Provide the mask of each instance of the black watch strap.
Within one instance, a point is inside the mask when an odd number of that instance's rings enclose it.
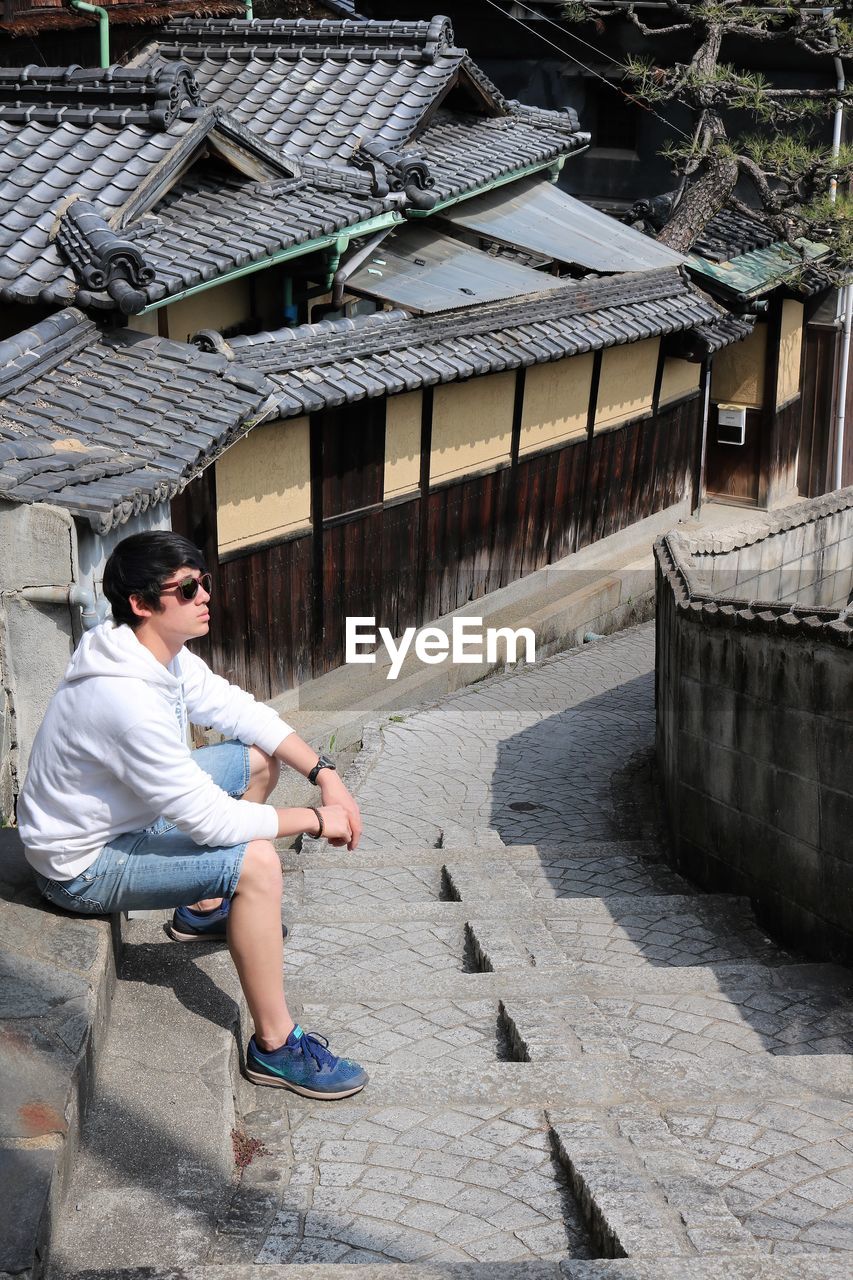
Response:
[[[321,753],[316,764],[307,776],[308,780],[312,785],[316,783],[319,772],[323,769],[327,769],[336,770],[336,766],[333,760],[328,756]]]

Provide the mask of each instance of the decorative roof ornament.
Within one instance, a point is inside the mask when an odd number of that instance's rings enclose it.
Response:
[[[174,121],[198,110],[201,99],[200,89],[189,66],[181,61],[163,62],[139,68],[113,66],[101,69],[83,68],[78,65],[52,68],[39,67],[32,64],[22,68],[0,68],[0,122],[12,124],[68,124],[86,126],[101,124],[113,127],[139,125],[154,130],[166,130]]]
[[[416,208],[427,210],[432,209],[438,201],[439,196],[430,190],[435,185],[427,162],[422,158],[411,153],[401,152],[387,146],[377,139],[362,138],[352,156],[352,162],[355,167],[369,172],[373,180],[373,194],[384,197],[393,191],[403,191],[409,203]]]
[[[366,22],[358,17],[346,19],[241,19],[193,18],[179,19],[165,25],[161,34],[163,40],[190,48],[209,48],[213,46],[294,49],[304,57],[319,56],[327,58],[348,50],[347,56],[393,57],[394,54],[429,60],[454,48],[454,31],[449,18],[440,15],[425,21],[386,20]]]
[[[126,316],[143,310],[147,300],[142,290],[155,279],[155,272],[145,261],[137,246],[116,234],[91,202],[73,198],[59,218],[55,236],[56,244],[82,287],[77,293],[77,303],[84,307],[91,303],[90,293],[106,293]]]

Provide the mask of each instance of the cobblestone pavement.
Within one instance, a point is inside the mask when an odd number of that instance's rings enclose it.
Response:
[[[286,857],[293,926],[287,954],[290,989],[303,1021],[371,1069],[371,1085],[353,1100],[325,1107],[283,1094],[254,1093],[244,1125],[267,1149],[246,1169],[212,1248],[211,1261],[222,1263],[562,1263],[572,1276],[605,1256],[679,1260],[685,1270],[721,1260],[728,1280],[757,1276],[789,1255],[822,1254],[827,1276],[853,1256],[853,1110],[849,1104],[853,1023],[850,976],[830,966],[802,964],[767,939],[742,899],[697,893],[667,866],[652,783],[654,629],[643,627],[450,696],[436,707],[384,724],[361,763],[359,791],[367,836],[355,857],[316,843]]]
[[[772,944],[740,898],[698,894],[667,865],[652,783],[654,628],[642,627],[468,689],[369,734],[353,774],[365,821],[365,843],[354,856],[315,841],[285,855],[286,974],[291,1002],[303,1024],[370,1068],[371,1084],[355,1098],[327,1105],[246,1084],[238,1100],[246,1167],[224,1194],[205,1249],[181,1249],[199,1215],[188,1183],[173,1224],[162,1228],[155,1255],[134,1260],[183,1267],[197,1260],[207,1275],[329,1276],[323,1265],[360,1264],[368,1273],[434,1278],[503,1276],[511,1280],[842,1280],[853,1268],[853,987],[850,974],[830,965],[804,963]]]

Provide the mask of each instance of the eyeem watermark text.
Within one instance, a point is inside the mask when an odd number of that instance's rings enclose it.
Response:
[[[450,659],[454,664],[513,663],[519,661],[519,649],[523,641],[523,659],[528,663],[535,663],[535,634],[530,628],[513,629],[508,627],[484,628],[482,617],[457,617],[452,619],[450,634],[438,626],[428,626],[418,630],[413,627],[407,628],[397,644],[387,627],[376,628],[376,617],[346,617],[345,628],[345,663],[373,664],[377,661],[376,646],[379,641],[384,647],[392,661],[386,679],[396,680],[413,641],[415,656],[424,664],[435,665]]]

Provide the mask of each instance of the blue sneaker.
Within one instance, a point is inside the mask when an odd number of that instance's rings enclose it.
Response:
[[[226,941],[226,925],[231,901],[226,898],[222,902],[220,907],[208,912],[200,912],[185,906],[175,909],[171,923],[166,925],[166,930],[172,939],[181,942],[203,941],[208,942]],[[287,938],[288,931],[286,926],[282,924],[283,938]]]
[[[359,1092],[368,1083],[368,1075],[358,1064],[345,1058],[338,1058],[328,1050],[328,1042],[324,1037],[305,1032],[297,1025],[280,1048],[270,1052],[260,1050],[253,1035],[248,1044],[246,1074],[254,1083],[289,1089],[306,1097],[320,1099],[342,1099]]]

